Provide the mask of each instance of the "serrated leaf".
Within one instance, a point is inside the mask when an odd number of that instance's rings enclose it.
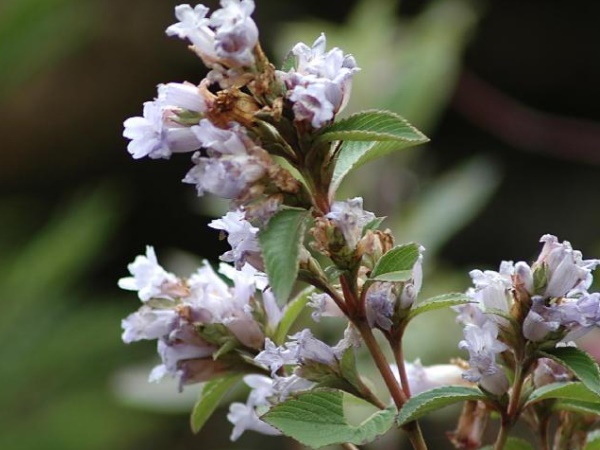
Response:
[[[287,304],[274,336],[273,339],[277,345],[282,345],[285,341],[290,329],[300,314],[301,314],[309,300],[310,294],[314,292],[314,288],[311,287],[302,291],[292,301]]]
[[[512,437],[508,437],[507,441],[503,447],[503,450],[534,450],[534,448],[528,441],[518,438]],[[494,446],[492,445],[487,445],[479,450],[493,450]]]
[[[430,298],[414,305],[410,311],[408,318],[411,319],[423,313],[449,307],[461,305],[473,302],[473,299],[462,293],[449,293]]]
[[[425,415],[449,405],[460,402],[471,400],[486,400],[486,396],[479,389],[461,386],[443,386],[445,387],[436,388],[423,392],[410,398],[403,406],[397,418],[397,424],[400,426],[413,421]]]
[[[375,279],[382,275],[394,272],[407,271],[412,271],[414,265],[417,261],[419,256],[419,247],[416,243],[411,243],[395,247],[383,255],[377,262],[371,273],[370,278]]]
[[[304,445],[315,448],[347,442],[360,445],[370,442],[386,432],[393,426],[395,410],[391,408],[379,411],[357,426],[350,424],[345,415],[343,406],[344,396],[349,396],[353,401],[368,404],[362,400],[338,390],[320,389],[301,393],[273,407],[261,419],[278,429],[284,434],[295,439]]]
[[[371,279],[376,281],[395,282],[405,282],[411,279],[412,275],[412,270],[402,270],[400,271],[390,272],[379,275]]]
[[[585,352],[575,347],[558,347],[541,353],[546,356],[562,364],[572,371],[583,384],[595,394],[600,395],[600,371],[596,362]]]
[[[547,399],[564,399],[600,403],[600,396],[599,396],[590,390],[581,382],[561,382],[549,384],[536,389],[529,397],[525,406]]]
[[[259,235],[259,240],[267,275],[274,294],[279,304],[285,304],[296,281],[299,264],[298,259],[301,245],[303,241],[308,211],[299,209],[282,209],[269,220],[267,227]]]
[[[553,410],[558,411],[569,411],[586,415],[593,415],[600,416],[600,404],[582,401],[572,400],[564,400],[555,403],[552,408]],[[600,449],[600,443],[598,448]]]
[[[394,141],[406,144],[413,145],[428,141],[428,138],[399,115],[390,111],[374,110],[367,110],[352,115],[344,119],[337,121],[330,126],[323,129],[317,138],[317,142],[329,142],[338,140],[345,141]]]
[[[378,141],[343,141],[338,152],[336,160],[330,188],[330,192],[336,192],[343,179],[353,170],[376,158],[382,157],[395,151],[402,150],[418,144],[419,142],[380,141]]]
[[[198,400],[194,406],[190,419],[191,428],[194,433],[198,433],[219,405],[220,401],[225,395],[229,391],[240,381],[242,375],[236,374],[237,375],[227,376],[209,381],[204,384]]]

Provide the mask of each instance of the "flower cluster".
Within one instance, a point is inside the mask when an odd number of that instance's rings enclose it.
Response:
[[[551,348],[560,342],[568,341],[581,336],[600,322],[600,294],[587,292],[593,280],[592,272],[600,262],[596,259],[583,260],[581,252],[573,249],[568,241],[560,243],[554,235],[544,235],[540,241],[544,243],[541,253],[531,266],[524,262],[503,261],[498,272],[474,270],[470,273],[475,287],[470,289],[467,294],[473,299],[473,303],[458,307],[458,321],[464,325],[464,339],[459,346],[469,352],[469,370],[463,375],[466,379],[480,384],[484,389],[497,395],[505,393],[509,386],[505,372],[498,363],[497,356],[501,354],[505,364],[514,365],[514,353],[537,348]]]

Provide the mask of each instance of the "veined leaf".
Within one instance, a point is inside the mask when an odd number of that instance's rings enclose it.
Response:
[[[205,383],[200,394],[200,397],[194,407],[190,419],[191,428],[194,433],[198,433],[219,405],[220,401],[225,395],[229,391],[241,380],[241,374],[237,374],[212,380]]]
[[[408,318],[411,319],[423,313],[453,306],[461,305],[473,302],[473,299],[462,293],[449,293],[430,298],[414,305],[410,311]]]
[[[288,298],[296,281],[299,264],[298,259],[301,245],[303,241],[308,211],[299,209],[288,208],[280,211],[270,219],[268,225],[259,235],[259,240],[265,265],[265,269],[272,289],[278,302],[283,305]]]
[[[304,445],[315,448],[347,442],[359,445],[371,442],[391,428],[394,422],[395,409],[389,408],[377,412],[357,426],[349,423],[343,409],[344,397],[349,396],[353,402],[368,404],[364,401],[339,390],[323,389],[318,389],[299,394],[271,408],[261,419],[280,430],[284,434],[295,439]]]
[[[582,401],[572,400],[563,400],[558,402],[554,404],[552,409],[556,411],[569,411],[586,415],[591,415],[600,416],[600,404]],[[600,441],[596,444],[600,450]]]
[[[403,144],[414,145],[419,143],[426,142],[428,138],[399,115],[390,111],[372,110],[367,110],[352,115],[344,119],[340,120],[325,128],[317,138],[317,142],[329,142],[338,140],[345,141],[396,141]]]
[[[404,271],[412,271],[414,265],[417,261],[419,256],[419,246],[414,243],[410,243],[393,248],[382,256],[377,262],[371,273],[371,278],[376,279],[381,276],[390,273]]]
[[[423,392],[410,398],[403,406],[397,418],[397,423],[400,427],[405,424],[444,407],[456,403],[471,400],[486,400],[487,397],[479,389],[461,386],[443,386],[445,387],[436,388]]]
[[[529,397],[525,406],[527,406],[536,402],[548,399],[561,399],[583,401],[593,403],[600,403],[600,396],[593,392],[580,382],[558,382],[543,386],[535,390]]]
[[[556,347],[556,348],[542,352],[543,356],[548,357],[562,364],[571,370],[587,388],[596,394],[600,396],[600,371],[596,362],[585,352],[575,347]]]

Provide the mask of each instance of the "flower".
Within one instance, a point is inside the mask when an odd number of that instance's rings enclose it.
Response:
[[[118,286],[122,289],[134,291],[138,291],[138,295],[141,301],[145,302],[152,298],[162,298],[172,300],[177,297],[187,293],[185,288],[176,276],[166,271],[158,264],[155,252],[152,246],[146,246],[146,256],[137,256],[133,263],[128,265],[128,269],[132,277],[121,278],[118,282]]]
[[[393,324],[392,317],[394,313],[394,306],[396,302],[396,296],[393,291],[393,284],[385,282],[377,282],[372,285],[367,292],[365,302],[367,319],[371,327],[377,326],[384,330],[389,331]]]
[[[128,151],[136,160],[147,156],[153,159],[169,159],[172,153],[189,152],[199,149],[200,144],[191,129],[169,120],[166,112],[165,106],[161,100],[144,102],[143,116],[131,117],[124,121],[124,127],[123,136],[131,140],[128,145]]]
[[[508,346],[498,340],[498,326],[492,321],[487,321],[480,327],[476,325],[466,325],[464,329],[464,339],[459,344],[459,349],[465,349],[469,351],[469,361],[470,369],[463,374],[464,379],[473,382],[477,382],[486,390],[496,395],[503,395],[508,389],[509,385],[506,376],[500,367],[496,364],[495,359],[497,354],[508,349]]]
[[[321,34],[313,44],[312,48],[302,43],[296,44],[292,50],[297,59],[296,67],[287,73],[279,72],[278,74],[287,87],[289,100],[293,102],[293,109],[296,121],[305,121],[309,123],[315,128],[319,128],[331,121],[336,114],[343,109],[349,98],[353,73],[359,70],[354,59],[351,55],[344,55],[340,49],[334,48],[325,53],[326,43],[325,35]]]
[[[123,329],[122,340],[126,343],[142,340],[150,340],[159,338],[167,335],[174,329],[178,315],[174,309],[155,309],[144,304],[137,312],[131,314],[125,319],[123,319],[121,325]]]
[[[311,316],[315,322],[319,322],[322,317],[344,317],[344,315],[332,298],[328,294],[322,293],[314,293],[310,295],[307,305],[315,310],[311,313]]]
[[[241,268],[248,259],[255,261],[261,259],[259,243],[257,236],[259,229],[253,226],[246,220],[243,211],[239,210],[227,212],[221,219],[211,221],[208,226],[215,229],[223,231],[227,233],[227,240],[232,249],[221,256],[222,261],[233,262],[237,268]]]
[[[231,62],[236,65],[247,66],[254,64],[253,50],[258,42],[258,30],[256,24],[250,17],[255,7],[254,0],[222,0],[221,3],[222,8],[213,13],[210,20],[210,25],[215,28],[215,50],[218,56],[229,62],[230,67]]]
[[[158,100],[163,105],[168,105],[174,107],[199,113],[203,113],[206,111],[207,107],[205,99],[201,94],[198,87],[190,83],[168,83],[158,85]]]
[[[591,273],[600,262],[598,259],[584,260],[583,261],[581,251],[573,250],[570,243],[567,240],[559,244],[557,236],[546,234],[540,240],[544,245],[537,260],[534,264],[534,270],[545,270],[546,285],[542,295],[545,297],[559,297],[568,296],[570,291],[586,290],[591,285],[593,278]]]
[[[347,246],[351,249],[355,249],[362,236],[363,227],[376,218],[373,213],[363,210],[363,199],[358,197],[341,202],[339,201],[332,203],[330,212],[325,215],[326,218],[330,219],[343,235]]]

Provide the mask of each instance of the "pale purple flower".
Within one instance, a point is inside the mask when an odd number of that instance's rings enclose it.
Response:
[[[206,191],[222,198],[233,199],[237,198],[248,189],[251,184],[258,181],[266,174],[266,170],[261,161],[251,156],[246,155],[226,156],[215,158],[202,157],[199,152],[193,155],[192,160],[195,165],[186,175],[182,182],[196,185],[197,195],[202,196]]]
[[[260,258],[260,249],[257,235],[259,230],[248,222],[245,218],[243,211],[237,210],[229,212],[220,219],[213,220],[208,226],[215,229],[223,231],[227,233],[227,240],[232,249],[222,255],[221,260],[229,262],[233,262],[235,266],[241,268],[248,258]]]
[[[135,341],[157,339],[168,335],[175,328],[178,317],[177,312],[173,309],[154,309],[144,304],[139,310],[131,314],[126,318],[122,320],[121,325],[123,329],[122,340],[126,343],[130,343]]]
[[[305,329],[289,337],[291,338],[296,352],[296,360],[301,364],[308,362],[315,362],[331,366],[335,365],[337,362],[336,352],[333,348],[322,341],[314,337],[310,329]]]
[[[549,358],[539,358],[537,361],[536,367],[533,373],[533,381],[536,388],[556,382],[562,382],[567,381],[571,378],[569,372],[563,366]]]
[[[406,282],[403,285],[402,291],[399,298],[400,304],[400,309],[406,310],[412,306],[420,291],[422,286],[423,274],[422,266],[424,247],[419,245],[419,256],[412,269],[412,274],[410,279]]]
[[[218,59],[215,49],[215,33],[209,26],[209,20],[206,16],[209,10],[206,6],[199,4],[193,8],[188,4],[183,4],[175,7],[175,15],[179,22],[168,27],[165,33],[169,36],[177,36],[182,39],[188,39],[195,48],[195,50],[203,59],[208,64]]]
[[[205,112],[207,108],[205,99],[201,94],[197,86],[189,83],[168,83],[158,85],[158,99],[161,104],[170,106],[199,113]]]
[[[542,342],[547,338],[549,334],[558,330],[561,325],[559,321],[548,320],[542,316],[544,307],[537,307],[535,302],[533,306],[529,311],[523,323],[523,336],[527,339],[534,342]]]
[[[131,140],[128,145],[128,151],[136,160],[147,156],[153,159],[169,159],[172,153],[190,152],[201,148],[196,136],[189,127],[185,127],[174,122],[169,118],[170,112],[166,110],[161,100],[144,102],[143,117],[131,117],[124,121],[124,127],[123,136]]]
[[[365,306],[367,319],[371,327],[378,327],[384,330],[389,331],[392,327],[393,323],[392,319],[394,312],[394,306],[397,300],[393,290],[393,284],[386,282],[376,282],[371,286],[367,292],[365,300]]]
[[[254,145],[247,137],[243,128],[238,124],[231,122],[228,129],[216,127],[209,119],[201,119],[197,125],[191,128],[202,146],[220,155],[244,155],[248,154],[247,148]]]
[[[295,374],[292,375],[285,377],[274,376],[273,385],[273,391],[279,402],[285,401],[289,396],[290,394],[310,389],[316,384]]]
[[[236,441],[246,430],[254,431],[262,434],[274,436],[282,434],[278,430],[265,422],[261,420],[254,406],[238,402],[230,403],[229,411],[227,418],[234,426],[234,427],[230,436],[231,441]]]
[[[285,365],[294,365],[298,363],[297,352],[297,343],[293,342],[289,342],[282,346],[277,346],[267,337],[264,344],[264,350],[257,355],[254,359],[257,363],[267,367],[271,370],[271,374],[273,377],[279,369]]]
[[[502,262],[500,272],[475,270],[471,271],[470,275],[476,288],[469,293],[483,311],[498,311],[502,313],[508,314],[512,303],[510,292],[512,285],[511,279],[508,274],[513,264],[509,262]],[[498,316],[493,316],[496,321]]]
[[[322,317],[344,317],[344,315],[332,298],[328,294],[322,293],[312,293],[306,306],[313,307],[314,311],[310,314],[315,322],[319,322]]]
[[[118,282],[119,288],[127,290],[138,291],[138,295],[141,301],[145,302],[152,298],[159,298],[172,299],[176,298],[180,287],[180,282],[176,276],[164,270],[158,263],[153,247],[147,246],[145,256],[141,255],[137,256],[133,263],[129,264],[128,267],[131,277],[121,278]]]
[[[459,348],[468,350],[469,354],[469,361],[470,369],[463,374],[464,379],[473,382],[477,382],[486,390],[496,395],[502,395],[507,391],[509,386],[507,378],[503,371],[496,363],[496,355],[508,349],[508,347],[497,339],[498,333],[498,326],[493,321],[487,321],[481,327],[474,325],[466,325],[464,329],[464,337],[466,338],[459,343]]]
[[[246,66],[250,66],[254,64],[254,59],[253,50],[258,42],[258,29],[255,23],[250,16],[254,10],[255,5],[253,0],[221,0],[221,9],[215,11],[211,16],[210,21],[210,25],[215,28],[215,51],[219,57],[229,62],[233,61],[235,65]]]
[[[600,260],[595,259],[587,260],[583,260],[581,252],[572,249],[571,244],[567,241],[560,243],[556,236],[546,234],[540,240],[544,245],[538,259],[534,265],[540,271],[540,266],[544,265],[546,271],[547,283],[543,293],[544,297],[559,297],[568,296],[570,291],[574,290],[578,291],[585,290],[591,285],[593,278],[591,273],[600,262]]]
[[[287,73],[278,72],[288,89],[288,97],[294,104],[293,108],[296,120],[310,122],[313,127],[318,128],[332,120],[335,114],[342,110],[348,101],[351,89],[352,77],[355,72],[359,70],[354,59],[351,55],[344,55],[340,49],[334,48],[326,52],[326,37],[322,33],[311,48],[302,43],[296,44],[292,50],[292,54],[296,57],[297,62],[296,67]]]
[[[341,202],[333,202],[329,213],[324,216],[331,220],[340,231],[346,241],[347,246],[351,249],[355,249],[359,241],[362,237],[363,228],[370,222],[375,219],[375,215],[371,212],[363,210],[363,199],[358,197]]]

